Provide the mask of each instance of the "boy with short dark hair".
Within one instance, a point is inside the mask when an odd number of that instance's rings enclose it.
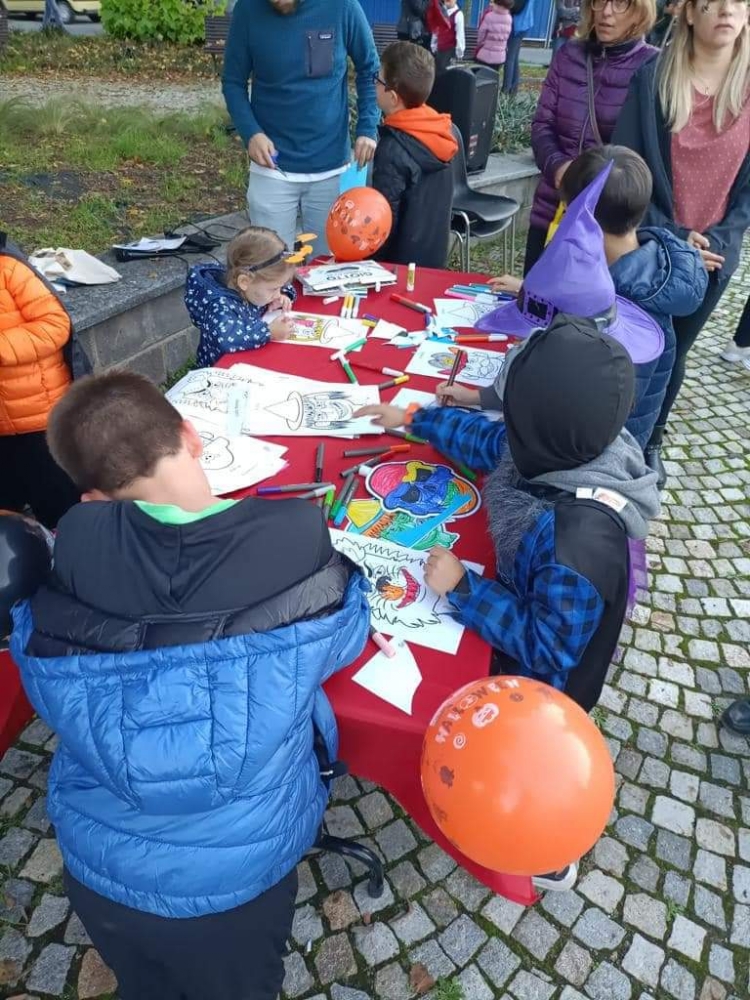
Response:
[[[200,464],[202,439],[146,378],[119,371],[76,382],[50,415],[48,434],[51,453],[75,481],[85,499],[60,521],[51,583],[15,610],[11,647],[30,700],[61,741],[50,773],[48,807],[65,863],[65,890],[98,950],[117,976],[121,1000],[213,1000],[217,997],[275,1000],[282,986],[284,947],[292,924],[297,864],[316,841],[328,798],[327,773],[336,753],[335,719],[320,685],[334,672],[357,657],[366,640],[370,616],[360,572],[334,551],[320,510],[304,501],[216,500]]]
[[[453,181],[450,163],[459,148],[453,132],[450,115],[439,113],[425,104],[434,84],[435,66],[432,56],[424,49],[409,42],[399,41],[388,46],[382,54],[380,70],[376,80],[376,97],[384,116],[374,160],[372,184],[389,202],[394,217],[390,236],[377,255],[378,259],[390,262],[443,268],[447,254],[452,202]]]

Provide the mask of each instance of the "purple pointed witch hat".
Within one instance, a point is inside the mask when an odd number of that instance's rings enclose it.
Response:
[[[547,327],[558,312],[594,319],[603,331],[621,343],[628,352],[634,364],[646,363],[659,357],[664,347],[664,334],[657,322],[635,304],[617,295],[606,261],[602,231],[594,216],[594,210],[612,166],[611,162],[568,207],[555,234],[539,259],[526,276],[516,301],[503,305],[477,322],[478,329],[526,338],[536,329]]]

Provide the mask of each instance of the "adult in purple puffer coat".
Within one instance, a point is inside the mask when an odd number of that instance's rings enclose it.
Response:
[[[617,118],[626,98],[631,77],[641,65],[655,57],[659,50],[645,43],[644,37],[652,28],[656,15],[654,0],[583,0],[577,38],[566,43],[554,55],[541,94],[531,131],[532,146],[536,162],[542,175],[533,201],[524,268],[524,275],[541,255],[550,223],[553,219],[559,204],[558,185],[568,165],[585,149],[610,142]],[[594,123],[590,111],[590,92],[593,96]]]

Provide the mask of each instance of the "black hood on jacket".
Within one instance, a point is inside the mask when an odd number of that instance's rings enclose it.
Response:
[[[599,331],[592,321],[559,313],[548,328],[534,333],[508,370],[504,393],[504,412],[508,443],[515,466],[524,478],[529,479],[555,471],[572,469],[598,458],[619,435],[631,410],[634,394],[634,368],[627,352],[617,341]]]
[[[425,145],[413,136],[403,130],[392,128],[386,125],[381,125],[379,129],[381,137],[386,133],[402,146],[407,155],[413,159],[423,174],[433,173],[450,168],[450,162],[442,161]]]

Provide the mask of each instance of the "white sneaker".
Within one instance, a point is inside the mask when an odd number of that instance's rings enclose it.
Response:
[[[577,863],[572,863],[565,868],[558,872],[548,873],[532,877],[532,882],[535,888],[540,892],[547,891],[567,891],[571,889],[577,880],[578,871],[578,867]]]
[[[730,341],[726,348],[722,351],[721,356],[722,359],[731,363],[743,363],[746,367],[750,368],[750,347],[746,348],[737,347],[734,341]]]

